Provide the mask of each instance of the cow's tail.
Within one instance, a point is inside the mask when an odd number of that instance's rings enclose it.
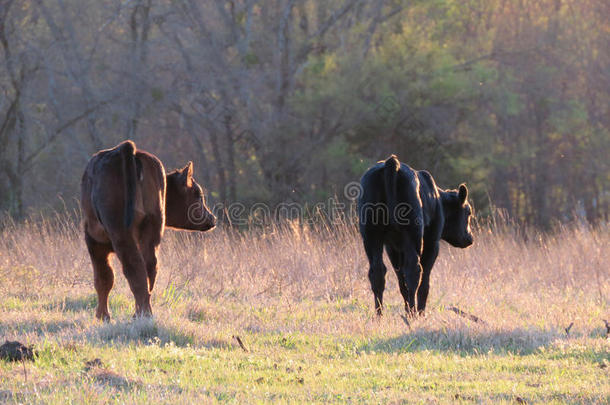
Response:
[[[395,155],[391,155],[385,162],[384,169],[384,178],[386,198],[386,202],[388,206],[389,222],[391,224],[396,224],[395,212],[397,201],[397,191],[396,187],[397,183],[397,173],[400,168],[400,163]]]
[[[131,227],[134,217],[137,173],[135,156],[136,148],[134,142],[130,140],[127,140],[120,145],[119,149],[122,159],[124,179],[125,202],[124,209],[124,223],[127,228]]]

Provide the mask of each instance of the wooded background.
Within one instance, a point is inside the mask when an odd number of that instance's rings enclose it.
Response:
[[[129,138],[161,158],[168,169],[194,161],[196,178],[208,191],[210,202],[241,203],[317,202],[343,193],[344,184],[358,179],[368,166],[392,153],[416,169],[428,169],[443,188],[467,182],[479,213],[489,213],[492,206],[501,208],[518,221],[544,228],[579,216],[593,222],[608,220],[610,173],[610,3],[604,0],[368,0],[204,0],[0,0],[0,211],[21,219],[31,212],[76,206],[81,175],[91,153]]]

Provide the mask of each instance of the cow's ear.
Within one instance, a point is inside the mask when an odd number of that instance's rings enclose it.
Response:
[[[459,185],[458,196],[461,204],[463,204],[466,200],[468,196],[468,190],[465,184],[463,183]]]
[[[192,178],[193,172],[193,165],[192,161],[189,161],[185,167],[184,170],[186,170],[188,178]]]
[[[181,180],[184,185],[188,187],[192,185],[193,165],[193,164],[190,160],[182,170],[181,168]]]

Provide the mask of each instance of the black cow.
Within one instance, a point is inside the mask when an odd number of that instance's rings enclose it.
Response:
[[[425,309],[429,288],[430,273],[439,251],[439,242],[441,238],[456,247],[465,248],[473,244],[473,237],[470,230],[471,207],[467,200],[468,191],[465,185],[461,184],[458,190],[443,190],[437,186],[429,172],[415,170],[400,161],[393,155],[385,161],[380,161],[363,175],[361,182],[362,192],[358,202],[360,229],[370,266],[369,277],[374,295],[376,313],[381,316],[386,269],[382,258],[384,246],[397,275],[401,293],[404,299],[407,315],[413,315],[417,310],[420,314]]]

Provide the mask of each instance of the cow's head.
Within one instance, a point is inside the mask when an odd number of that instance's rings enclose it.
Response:
[[[473,237],[470,227],[470,221],[472,214],[472,206],[467,202],[468,190],[465,184],[461,184],[458,190],[449,190],[441,193],[445,219],[442,235],[443,239],[453,246],[462,248],[466,248],[473,244]]]
[[[216,224],[216,218],[208,208],[205,203],[205,198],[201,187],[194,179],[192,175],[193,171],[193,165],[190,161],[184,168],[176,170],[166,175],[167,184],[166,193],[166,225],[175,228],[190,230],[206,231],[213,228]]]

